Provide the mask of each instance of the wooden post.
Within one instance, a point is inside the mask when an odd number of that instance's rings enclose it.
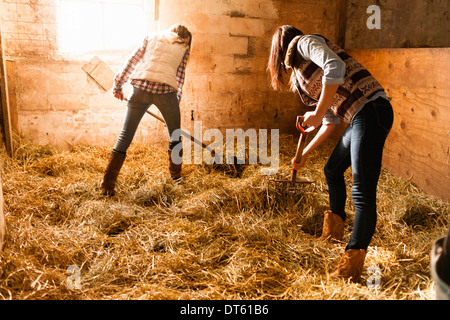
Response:
[[[160,1],[158,0],[154,0],[154,19],[152,20],[157,21],[159,21],[159,15]]]
[[[15,61],[11,59],[6,59],[5,62],[6,66],[6,70],[8,90],[9,112],[10,117],[11,129],[13,133],[18,133],[19,131],[18,115],[17,104],[15,84],[16,83],[15,74]]]
[[[11,122],[9,106],[9,99],[6,70],[6,65],[4,55],[4,50],[1,26],[0,27],[0,74],[1,82],[0,80],[1,92],[1,104],[3,119],[3,123],[2,123],[4,131],[4,137],[6,149],[9,155],[12,156],[13,152],[12,134],[11,127]]]
[[[4,201],[2,189],[2,179],[0,174],[0,254],[2,251],[3,245],[4,243],[4,239],[6,231],[6,226],[4,214],[4,207],[3,203]]]
[[[347,12],[347,0],[337,0],[336,5],[336,42],[340,47],[344,49],[345,47],[346,22]]]

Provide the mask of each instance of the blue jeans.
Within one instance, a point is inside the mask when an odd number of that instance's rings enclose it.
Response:
[[[346,249],[367,249],[375,231],[377,217],[376,204],[376,192],[382,164],[382,155],[385,142],[393,122],[393,111],[390,102],[382,97],[372,102],[367,103],[355,117],[344,133],[326,164],[324,170],[329,191],[330,210],[345,220],[346,188],[344,177],[344,173],[351,165],[353,178],[352,197],[355,210],[355,217],[352,235]]]
[[[168,131],[170,141],[169,146],[170,150],[182,141],[177,135],[171,135],[175,130],[180,128],[181,124],[179,102],[175,92],[164,94],[158,94],[148,93],[137,88],[133,88],[133,92],[128,102],[127,108],[123,124],[123,128],[114,147],[114,150],[125,154],[132,141],[136,132],[138,126],[142,118],[150,106],[154,104],[158,107],[165,121]]]

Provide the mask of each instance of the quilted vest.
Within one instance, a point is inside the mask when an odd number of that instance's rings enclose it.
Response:
[[[176,76],[178,68],[188,47],[184,43],[180,43],[176,34],[171,32],[166,32],[162,33],[159,33],[149,38],[142,62],[138,65],[136,69],[130,77],[132,79],[148,80],[150,81],[167,84],[176,89],[178,88]]]
[[[346,71],[344,80],[344,84],[339,85],[337,92],[329,108],[331,112],[349,124],[356,112],[372,97],[377,93],[385,90],[371,74],[371,73],[342,49],[324,37],[322,35],[330,49],[338,55],[346,63]],[[297,90],[303,103],[308,106],[315,106],[319,100],[322,89],[322,78],[324,73],[323,69],[318,66],[313,62],[304,60],[300,55],[297,49],[297,43],[303,35],[294,38],[289,44],[285,59],[285,65],[292,69],[291,80],[291,86]]]

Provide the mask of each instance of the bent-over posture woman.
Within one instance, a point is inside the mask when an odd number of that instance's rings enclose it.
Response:
[[[304,150],[300,164],[292,161],[293,168],[298,169],[303,166],[309,153],[315,149],[331,135],[342,121],[349,124],[324,167],[324,171],[329,191],[329,209],[324,214],[322,239],[342,240],[344,232],[346,192],[344,173],[351,165],[353,179],[352,196],[355,212],[353,231],[344,253],[336,269],[331,275],[350,278],[355,282],[359,281],[362,271],[367,249],[375,231],[377,217],[376,204],[376,190],[381,169],[383,148],[393,122],[393,110],[384,90],[372,74],[342,49],[321,35],[305,35],[295,27],[286,25],[277,29],[273,37],[268,69],[270,73],[272,86],[276,90],[283,88],[285,84],[283,76],[290,72],[289,86],[291,90],[298,93],[305,105],[314,107],[314,111],[304,113],[304,125],[320,129]]]
[[[124,162],[127,150],[131,143],[141,120],[148,108],[153,104],[157,106],[165,120],[170,140],[168,149],[169,161],[169,171],[172,178],[178,182],[181,178],[182,147],[176,145],[182,142],[178,134],[173,134],[175,130],[180,129],[180,110],[179,103],[181,99],[186,67],[189,56],[192,36],[188,29],[182,25],[174,25],[168,30],[147,36],[143,42],[129,58],[122,71],[115,76],[115,85],[113,92],[114,96],[121,101],[125,99],[122,89],[123,84],[131,78],[131,84],[133,88],[132,94],[128,101],[127,108],[122,130],[110,155],[108,164],[104,174],[102,185],[104,195],[113,196],[115,192],[115,185],[121,168]],[[172,150],[177,146],[179,154],[173,155]]]

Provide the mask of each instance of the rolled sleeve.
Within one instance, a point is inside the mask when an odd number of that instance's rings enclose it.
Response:
[[[328,109],[322,120],[322,124],[325,125],[336,124],[340,124],[340,119],[329,110]]]
[[[324,75],[322,79],[322,83],[325,85],[331,85],[342,84],[344,83],[345,69],[346,65],[345,64],[342,60],[334,60],[336,61],[331,61],[324,69]]]
[[[305,60],[313,62],[324,70],[324,74],[322,80],[322,84],[328,85],[343,84],[345,75],[346,67],[345,63],[335,52],[330,49],[323,38],[316,36],[310,35],[302,38],[298,43],[297,48],[300,54]]]

